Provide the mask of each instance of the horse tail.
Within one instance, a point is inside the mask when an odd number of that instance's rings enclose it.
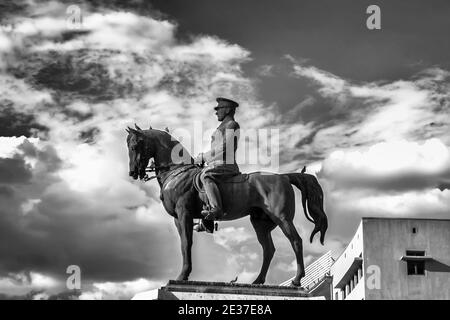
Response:
[[[282,174],[289,178],[289,182],[300,190],[302,194],[302,205],[304,213],[307,219],[315,224],[315,226],[310,236],[310,242],[312,242],[316,233],[320,231],[320,241],[323,246],[325,235],[328,227],[328,220],[323,207],[323,191],[315,176],[309,174],[303,173],[292,173]],[[308,216],[308,212],[311,217]]]

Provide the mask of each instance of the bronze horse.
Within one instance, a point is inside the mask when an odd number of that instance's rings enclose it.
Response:
[[[263,249],[263,263],[259,274],[253,284],[263,284],[275,250],[271,235],[271,231],[278,225],[289,240],[294,250],[297,264],[297,272],[292,284],[300,287],[300,280],[305,275],[303,262],[302,241],[293,223],[295,211],[295,197],[292,185],[296,186],[302,193],[302,205],[306,218],[316,225],[310,236],[311,243],[315,234],[320,231],[320,242],[323,243],[328,224],[326,215],[323,208],[323,191],[314,175],[306,174],[304,170],[300,173],[292,173],[280,174],[257,172],[249,173],[247,181],[240,183],[220,184],[225,214],[221,221],[237,219],[249,215],[251,223],[256,232],[257,238]],[[203,197],[194,186],[193,177],[202,169],[198,166],[193,164],[193,159],[182,145],[166,131],[153,129],[143,130],[136,125],[136,129],[127,128],[128,135],[127,142],[129,154],[129,175],[135,179],[146,179],[146,169],[151,158],[153,158],[156,176],[161,189],[161,198],[164,208],[174,219],[181,241],[181,246],[183,261],[182,269],[177,280],[187,280],[192,269],[191,250],[193,234],[193,219],[203,219],[201,213]],[[183,155],[184,162],[180,163],[174,163],[172,153],[175,149],[178,155]]]

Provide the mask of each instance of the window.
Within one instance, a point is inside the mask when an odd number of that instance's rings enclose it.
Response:
[[[412,233],[415,234],[418,232],[418,228],[417,227],[413,227],[412,229]]]
[[[416,256],[420,257],[421,256],[425,256],[425,251],[413,250],[407,250],[406,253],[407,256]]]
[[[408,261],[407,263],[407,267],[408,275],[425,275],[425,261]]]
[[[407,274],[410,275],[425,275],[425,260],[408,260],[407,263]],[[425,251],[410,250],[406,250],[406,255],[409,256],[418,257],[425,256]]]

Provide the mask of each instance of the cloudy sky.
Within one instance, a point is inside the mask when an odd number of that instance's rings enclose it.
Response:
[[[130,298],[134,293],[161,286],[178,275],[181,265],[178,235],[171,219],[165,212],[158,198],[160,190],[156,182],[134,182],[127,176],[128,164],[124,127],[136,123],[144,127],[192,130],[194,122],[206,131],[218,125],[211,110],[216,96],[230,96],[241,103],[236,117],[242,128],[274,128],[280,131],[279,172],[298,171],[306,164],[310,173],[316,174],[325,191],[325,205],[330,224],[325,245],[304,243],[304,254],[307,264],[330,249],[336,258],[353,234],[362,216],[450,218],[450,39],[449,1],[376,1],[381,8],[381,30],[366,29],[368,1],[219,1],[215,0],[169,1],[57,1],[2,1],[0,5],[0,298],[22,297],[39,299],[66,296],[67,266],[79,265],[82,273],[81,299]],[[248,218],[220,224],[215,235],[195,234],[192,280],[230,281],[238,275],[238,282],[250,282],[257,276],[261,261],[261,250]],[[280,231],[272,232],[277,250],[266,283],[277,284],[295,275],[293,250]],[[298,208],[295,222],[302,237],[306,240],[312,228]],[[67,12],[69,5],[77,5],[83,18],[80,27]],[[242,164],[241,171],[252,171],[259,167]],[[207,139],[202,140],[200,150],[208,145]],[[195,154],[199,147],[187,146]]]

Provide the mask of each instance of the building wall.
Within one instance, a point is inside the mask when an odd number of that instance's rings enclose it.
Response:
[[[365,298],[365,286],[364,277],[362,277],[360,281],[361,282],[358,282],[356,286],[350,293],[346,298],[346,300],[361,300]]]
[[[362,222],[364,250],[363,254],[365,275],[365,299],[450,299],[450,220],[363,218]],[[426,256],[431,256],[436,260],[425,264],[425,275],[407,275],[407,262],[399,260],[402,256],[406,255],[406,250],[424,250]],[[417,228],[417,234],[412,232],[412,228]]]
[[[332,281],[332,277],[330,276],[325,276],[320,283],[313,288],[314,289],[309,290],[309,294],[313,297],[324,297],[326,301],[327,300],[331,300],[332,299],[331,295]]]
[[[354,236],[346,248],[335,262],[331,268],[331,274],[333,277],[333,299],[336,299],[336,293],[339,301],[340,300],[346,299],[348,295],[354,291],[348,293],[344,295],[342,290],[335,288],[342,278],[346,273],[354,261],[355,258],[360,257],[363,253],[363,237],[362,222],[358,228]],[[353,294],[353,298],[359,300],[364,298],[364,286]],[[364,278],[358,280],[357,286],[360,286],[360,283]],[[350,291],[349,287],[346,292]]]

